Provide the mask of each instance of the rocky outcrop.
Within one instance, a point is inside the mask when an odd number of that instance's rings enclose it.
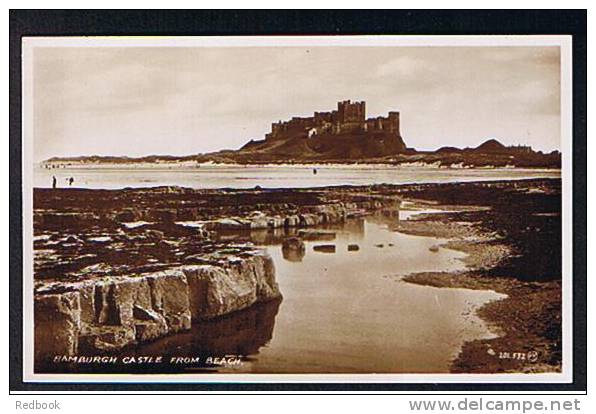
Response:
[[[42,363],[56,356],[72,356],[81,353],[104,353],[118,350],[130,345],[151,340],[173,333],[189,330],[193,321],[209,319],[249,307],[253,304],[281,297],[275,278],[275,272],[272,260],[266,253],[256,251],[242,257],[229,257],[215,265],[191,265],[139,276],[119,277],[60,284],[60,291],[51,285],[37,290],[35,298],[35,360]]]
[[[303,212],[296,214],[291,213],[285,216],[276,215],[272,216],[256,211],[245,217],[232,217],[219,219],[208,221],[204,224],[206,230],[221,231],[254,230],[274,228],[309,227],[321,224],[338,223],[344,222],[350,211],[343,203],[337,204],[318,206],[310,208],[302,208]]]
[[[210,265],[191,266],[184,268],[190,292],[190,309],[193,320],[208,319],[243,309],[257,302],[270,300],[280,296],[277,284],[275,280],[273,261],[269,256],[254,256],[251,260],[239,259],[231,260],[226,267],[221,267]]]
[[[291,212],[284,215],[277,214],[273,215],[258,211],[254,211],[244,216],[235,216],[205,221],[203,225],[206,230],[215,231],[230,231],[306,227],[311,227],[323,224],[332,224],[343,223],[348,218],[367,214],[371,210],[379,210],[384,208],[399,209],[400,199],[393,197],[376,197],[367,195],[363,201],[353,202],[341,202],[302,207],[299,211]]]
[[[56,356],[92,355],[115,352],[126,347],[190,329],[192,322],[213,319],[280,296],[271,259],[255,248],[253,244],[267,244],[267,240],[297,235],[301,230],[303,238],[310,240],[332,240],[335,234],[305,228],[323,225],[345,223],[348,218],[378,210],[399,208],[400,200],[396,194],[386,194],[370,188],[298,190],[197,190],[175,187],[160,187],[149,189],[99,190],[34,190],[34,248],[36,361],[43,361]],[[297,249],[282,249],[285,259],[301,262],[305,253],[304,245]]]

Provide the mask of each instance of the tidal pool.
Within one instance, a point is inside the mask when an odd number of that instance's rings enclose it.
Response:
[[[463,253],[443,248],[430,249],[441,243],[441,239],[400,234],[389,229],[390,221],[398,218],[368,217],[350,220],[340,227],[319,229],[336,235],[319,241],[305,241],[305,253],[285,258],[280,242],[288,235],[285,231],[267,231],[250,233],[250,239],[268,250],[274,260],[283,300],[265,304],[260,304],[217,320],[196,324],[190,332],[165,338],[138,347],[137,354],[224,356],[244,355],[242,363],[218,368],[219,372],[289,373],[447,373],[451,362],[457,355],[465,341],[494,337],[485,322],[475,315],[475,310],[485,303],[505,297],[493,291],[438,288],[416,285],[402,281],[403,276],[414,272],[463,270]],[[201,370],[205,367],[184,365],[183,371]],[[315,249],[321,245],[334,245],[334,249]]]

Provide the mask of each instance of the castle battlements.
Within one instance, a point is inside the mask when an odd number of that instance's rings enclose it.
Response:
[[[400,136],[400,123],[399,112],[392,111],[385,117],[380,116],[375,118],[366,119],[366,102],[362,101],[358,102],[352,102],[348,100],[337,102],[337,109],[329,112],[314,112],[313,117],[294,117],[288,121],[279,121],[272,124],[271,132],[265,135],[267,140],[284,139],[291,137],[298,136],[312,137],[318,135],[336,135],[354,133],[371,132],[380,131]]]

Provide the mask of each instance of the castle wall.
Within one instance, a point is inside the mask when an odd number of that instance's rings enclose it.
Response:
[[[313,117],[294,117],[289,121],[273,123],[270,134],[266,134],[266,139],[281,139],[296,135],[313,136],[309,131],[316,129],[317,134],[324,133],[338,134],[345,133],[365,131],[383,131],[400,135],[400,125],[399,112],[393,111],[389,112],[388,117],[379,117],[366,119],[366,105],[365,101],[357,102],[346,101],[337,102],[337,109],[330,112],[314,112]]]
[[[334,113],[332,112],[315,112],[314,115],[314,122],[318,127],[318,125],[322,125],[326,123],[330,123],[333,122]]]

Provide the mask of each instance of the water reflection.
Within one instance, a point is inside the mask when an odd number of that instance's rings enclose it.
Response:
[[[303,250],[292,250],[282,249],[282,254],[284,259],[291,262],[302,262],[303,259],[307,251]]]
[[[344,223],[328,224],[322,224],[314,228],[278,228],[251,230],[219,231],[214,237],[219,241],[225,241],[239,243],[251,242],[260,246],[271,246],[282,245],[282,257],[287,261],[297,263],[302,262],[307,252],[304,246],[300,247],[293,245],[292,240],[312,242],[321,242],[312,247],[312,251],[322,253],[336,253],[336,245],[326,242],[335,240],[339,234],[343,237],[348,233],[352,240],[356,241],[365,239],[365,218],[359,217],[347,219]],[[375,222],[391,224],[398,220],[399,211],[395,209],[377,212],[375,216]],[[359,250],[358,245],[351,245],[348,250],[354,252]],[[283,243],[291,242],[288,246]]]
[[[463,269],[463,253],[443,248],[433,254],[428,248],[441,242],[434,238],[408,235],[390,231],[399,218],[396,211],[384,211],[372,216],[348,219],[344,224],[320,226],[306,229],[281,229],[246,232],[234,240],[250,241],[266,247],[275,264],[277,280],[284,295],[283,303],[275,319],[275,335],[269,332],[267,345],[257,348],[243,367],[225,372],[282,373],[313,373],[372,372],[413,373],[448,372],[451,360],[457,355],[465,341],[492,336],[485,323],[476,316],[475,310],[487,301],[499,298],[495,292],[437,288],[406,283],[396,276],[415,272],[452,271]],[[294,238],[304,244],[304,248],[287,249],[288,238]],[[180,339],[180,353],[195,351]],[[223,352],[237,351],[237,345],[229,350],[224,347],[227,336],[220,336]],[[247,346],[242,352],[251,351]]]
[[[150,343],[138,346],[135,350],[134,355],[164,355],[164,363],[156,370],[171,372],[184,372],[205,370],[212,371],[225,371],[226,367],[220,367],[207,363],[208,358],[221,358],[227,356],[238,356],[243,360],[258,354],[260,349],[272,340],[276,317],[282,300],[278,299],[263,303],[258,303],[248,308],[216,319],[193,324],[190,331],[162,338]],[[189,357],[199,358],[199,362],[189,362]],[[173,364],[177,357],[181,357],[182,363]],[[234,371],[234,366],[226,368]],[[148,367],[144,367],[142,371],[146,372]]]
[[[282,257],[286,260],[292,262],[301,262],[304,257],[306,252],[305,245],[301,238],[297,237],[290,237],[284,239],[282,246]]]
[[[372,217],[350,219],[344,225],[324,230],[336,232],[336,237],[332,242],[304,240],[306,253],[301,262],[291,262],[284,258],[281,246],[266,247],[275,262],[277,279],[284,296],[284,302],[276,319],[275,334],[270,343],[262,348],[250,365],[249,371],[263,373],[308,373],[377,372],[410,373],[447,372],[451,361],[459,352],[463,342],[491,336],[487,326],[475,314],[475,310],[485,302],[499,296],[493,292],[435,288],[405,283],[397,276],[415,272],[454,271],[464,268],[461,260],[466,254],[442,248],[439,252],[431,253],[428,248],[441,242],[434,238],[408,235],[391,231],[398,218],[396,214],[382,212]],[[329,251],[336,250],[332,255],[319,250],[329,244]],[[317,227],[308,230],[318,231],[322,229]]]
[[[494,292],[459,289],[443,289],[406,283],[401,280],[401,275],[419,272],[446,272],[463,270],[465,254],[442,247],[433,253],[430,249],[442,242],[438,239],[404,234],[390,230],[399,219],[399,211],[389,210],[362,218],[349,218],[345,223],[297,229],[287,228],[252,231],[220,233],[218,239],[236,242],[250,242],[266,247],[275,264],[277,280],[285,299],[256,305],[214,320],[195,323],[190,331],[162,338],[122,352],[119,357],[161,356],[161,363],[72,366],[55,366],[45,372],[83,372],[160,373],[233,372],[270,373],[339,373],[346,372],[369,373],[427,373],[448,372],[451,361],[460,351],[464,342],[493,336],[488,327],[475,313],[478,308],[489,301],[503,297]],[[229,356],[240,356],[241,365],[221,366],[208,362],[208,358],[219,358]],[[171,363],[180,357],[183,363]]]
[[[343,230],[351,234],[352,238],[357,239],[364,239],[365,235],[365,221],[362,217],[358,219],[351,219],[347,221],[342,227]]]
[[[281,244],[284,239],[298,235],[298,228],[278,228],[276,229],[242,230],[230,231],[220,231],[215,235],[215,239],[219,241],[237,242],[241,243],[246,242],[251,242],[258,245],[272,245]]]
[[[191,331],[166,337],[125,352],[125,356],[161,355],[165,363],[152,365],[102,366],[96,369],[100,372],[166,373],[175,372],[327,373],[357,372],[426,373],[448,372],[451,361],[460,351],[464,341],[492,337],[492,333],[475,312],[483,303],[503,297],[494,292],[459,289],[444,289],[404,283],[398,275],[419,272],[456,271],[464,268],[464,253],[442,248],[433,253],[428,249],[441,241],[434,238],[408,235],[391,231],[391,225],[398,218],[382,213],[362,219],[351,219],[342,225],[315,227],[308,231],[336,234],[332,242],[298,239],[299,229],[282,229],[223,236],[265,245],[275,264],[277,281],[284,296],[283,302],[264,303],[215,320],[195,324]],[[241,366],[220,367],[206,364],[206,357],[221,357],[228,355],[244,355]],[[294,237],[304,244],[305,249],[284,249],[282,243],[289,237]],[[201,357],[199,363],[177,365],[168,362],[175,357]],[[316,251],[315,246],[332,245],[336,253],[330,254]]]
[[[161,354],[170,357],[180,356],[184,357],[193,355],[202,356],[222,357],[228,355],[240,355],[244,356],[258,354],[260,348],[269,342],[273,335],[275,320],[281,301],[279,299],[263,303],[256,304],[246,309],[216,319],[193,324],[192,329],[188,332],[163,338],[141,347],[137,350],[152,355]]]

